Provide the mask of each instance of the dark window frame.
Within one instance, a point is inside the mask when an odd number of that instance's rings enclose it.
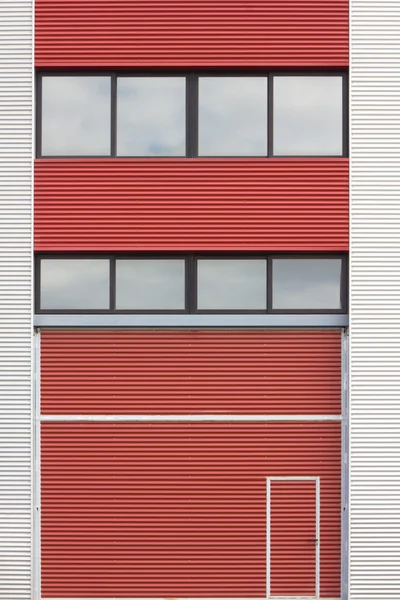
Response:
[[[36,157],[47,159],[134,159],[169,160],[197,158],[202,159],[236,159],[249,160],[269,158],[281,160],[295,158],[302,159],[347,158],[349,149],[349,110],[348,73],[342,69],[338,70],[299,70],[295,71],[269,70],[252,70],[213,71],[205,70],[170,70],[162,71],[158,70],[112,71],[39,71],[36,76],[36,108],[35,112],[36,132]],[[338,76],[342,77],[342,139],[343,147],[342,154],[334,155],[312,155],[274,156],[273,151],[273,83],[274,77],[285,76],[314,76],[319,77]],[[176,156],[166,155],[118,156],[117,151],[117,79],[124,77],[181,77],[186,79],[186,116],[185,120],[186,154]],[[62,77],[78,77],[109,76],[111,80],[111,103],[110,154],[104,155],[42,155],[42,83],[43,77]],[[199,77],[266,77],[268,84],[267,117],[268,122],[267,141],[268,151],[266,155],[199,155],[198,151],[199,131]]]
[[[269,267],[268,262],[268,255],[260,253],[245,254],[235,253],[233,254],[217,254],[207,255],[195,254],[193,257],[193,270],[192,277],[193,297],[192,313],[196,314],[268,314],[268,271]],[[266,309],[217,309],[198,309],[198,261],[203,259],[212,260],[265,260],[266,264],[266,276],[265,280],[266,290]]]
[[[162,254],[145,252],[125,253],[91,253],[41,253],[35,255],[35,314],[161,314],[231,314],[344,314],[348,313],[348,256],[343,253],[313,253],[309,252],[295,253],[264,253],[260,252],[210,253],[202,252],[190,253],[168,252]],[[267,289],[266,300],[266,310],[203,310],[197,309],[197,261],[202,259],[230,260],[257,259],[265,259],[267,271],[266,282]],[[40,264],[42,259],[88,259],[108,259],[110,263],[110,308],[106,310],[67,309],[40,309],[41,274]],[[130,260],[137,259],[152,259],[156,260],[171,259],[185,259],[185,310],[142,310],[116,309],[116,261],[120,259]],[[299,259],[309,258],[318,259],[341,259],[342,265],[340,287],[342,305],[340,309],[301,309],[293,310],[272,309],[273,268],[272,263],[274,258]]]
[[[348,310],[348,256],[343,254],[315,254],[311,253],[293,254],[278,253],[278,254],[269,255],[268,260],[268,268],[267,275],[270,279],[267,288],[268,298],[267,305],[271,314],[347,314]],[[341,260],[340,298],[341,302],[341,309],[273,309],[273,259],[282,259],[299,260],[308,258],[317,260],[326,258]]]
[[[34,264],[35,262],[34,292],[35,308],[40,307],[41,293],[41,258],[44,258],[60,260],[69,260],[90,259],[109,260],[109,309],[41,309],[36,312],[43,314],[108,314],[112,311],[113,303],[115,307],[115,299],[113,287],[111,283],[113,275],[112,270],[112,259],[113,255],[109,253],[72,253],[70,254],[51,254],[45,256],[37,255],[35,257]]]

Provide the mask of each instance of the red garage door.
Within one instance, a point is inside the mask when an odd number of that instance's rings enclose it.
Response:
[[[318,573],[321,598],[340,598],[341,448],[340,399],[340,333],[315,331],[56,331],[42,333],[41,389],[44,422],[42,426],[42,594],[44,598],[232,598],[266,597],[268,583],[267,568],[268,551],[270,556],[270,591],[275,595],[315,595]],[[315,528],[316,511],[315,477],[320,485],[318,572],[316,567]],[[302,481],[287,484],[278,480],[283,477]],[[272,490],[268,500],[268,479]],[[268,544],[268,507],[270,540]]]

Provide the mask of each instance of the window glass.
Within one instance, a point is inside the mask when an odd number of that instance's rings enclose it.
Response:
[[[116,260],[116,308],[122,310],[185,310],[185,261],[181,259],[135,259],[133,260]]]
[[[42,82],[42,155],[64,156],[85,155],[98,156],[110,154],[111,124],[111,78],[106,76],[44,76]]]
[[[201,259],[197,261],[198,282],[197,309],[202,310],[266,310],[266,260],[260,259]]]
[[[119,77],[117,85],[117,154],[121,156],[184,156],[186,152],[186,124],[185,120],[186,82],[185,77]]]
[[[40,301],[41,309],[68,310],[84,309],[91,310],[109,309],[110,284],[109,279],[109,259],[42,259],[41,263],[40,290]]]
[[[268,80],[264,77],[199,77],[199,155],[220,156],[267,156],[267,96]]]
[[[309,310],[337,310],[341,309],[341,279],[342,259],[315,259],[311,258],[285,259],[273,259],[273,270],[272,299],[273,309],[298,310],[304,309]]]
[[[343,112],[342,101],[342,76],[275,76],[273,82],[273,141],[274,155],[314,156],[323,155],[342,155],[343,151],[342,142]]]

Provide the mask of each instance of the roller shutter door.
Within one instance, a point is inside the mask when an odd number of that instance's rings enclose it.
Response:
[[[204,423],[45,423],[42,427],[42,597],[55,598],[111,597],[190,598],[233,598],[266,597],[266,477],[271,476],[297,476],[318,475],[321,479],[321,597],[340,598],[340,423],[264,423],[260,424]],[[273,586],[282,586],[286,580],[284,570],[279,570]]]
[[[177,331],[50,331],[42,333],[41,350],[41,405],[43,414],[281,414],[328,415],[341,414],[341,337],[338,331]]]
[[[341,332],[337,331],[129,331],[44,331],[41,337],[41,370],[42,412],[46,421],[42,423],[42,533],[42,594],[44,598],[124,597],[177,598],[232,598],[265,597],[267,586],[267,482],[269,478],[309,478],[319,481],[319,585],[321,598],[340,598],[341,492],[341,425],[339,421],[309,422],[310,416],[340,417]],[[299,552],[316,552],[308,540],[316,510],[313,493],[304,485],[298,493],[303,503],[293,503],[288,492],[279,509],[275,496],[271,496],[271,592],[288,592],[285,565],[290,564],[299,574],[292,591],[307,592],[316,584],[316,574],[294,549],[282,525],[285,520],[300,538]],[[297,422],[266,422],[265,415],[305,415]],[[260,418],[261,422],[229,422],[229,415]],[[187,421],[156,422],[153,415],[183,418]],[[219,415],[223,422],[195,420],[206,415]],[[132,419],[128,422],[115,421],[116,414]],[[271,486],[275,493],[282,484],[275,481]],[[95,420],[102,415],[110,421]],[[146,415],[146,423],[136,420]]]

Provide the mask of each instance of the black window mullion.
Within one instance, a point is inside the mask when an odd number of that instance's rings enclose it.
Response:
[[[186,90],[186,156],[192,158],[198,156],[198,76],[194,73],[189,73],[186,80],[187,89]]]
[[[341,308],[343,312],[348,312],[348,295],[349,291],[348,276],[348,260],[347,256],[342,258],[341,273],[341,279],[340,283],[341,287],[340,293],[341,303]]]
[[[342,151],[343,157],[349,156],[349,96],[348,75],[344,74],[342,77],[342,118],[343,122],[342,137],[342,142],[343,146]]]
[[[116,157],[117,149],[117,77],[115,73],[111,75],[111,129],[110,136],[111,134],[110,147],[111,157]]]
[[[41,301],[40,303],[41,297],[41,257],[36,256],[34,261],[35,267],[35,312],[41,311]]]
[[[110,310],[111,312],[115,312],[116,308],[116,258],[111,256],[110,261],[110,283],[109,281],[110,287]]]
[[[266,258],[267,262],[267,276],[266,280],[267,290],[267,313],[270,313],[272,310],[272,297],[273,275],[273,270],[272,266],[273,260],[271,256],[267,256]]]
[[[190,287],[191,301],[190,312],[194,314],[197,310],[198,300],[197,295],[198,297],[198,276],[197,272],[198,260],[198,256],[191,255],[190,259],[191,263],[190,272],[191,277],[190,278]]]
[[[268,78],[268,103],[267,110],[268,132],[268,157],[273,157],[273,75],[269,73]]]
[[[185,257],[185,313],[193,313],[192,306],[192,272],[193,268],[192,263],[192,257],[193,256],[189,255]]]
[[[42,75],[38,74],[36,78],[36,157],[41,157],[42,149],[41,150],[42,142]]]

